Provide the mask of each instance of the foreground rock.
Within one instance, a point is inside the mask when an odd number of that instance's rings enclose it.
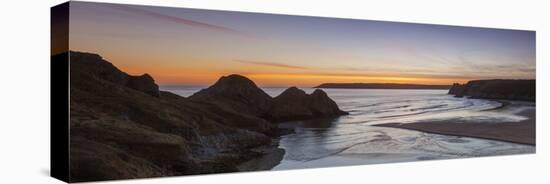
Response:
[[[236,164],[255,157],[259,154],[248,148],[271,145],[271,137],[267,135],[275,126],[263,119],[205,103],[200,103],[166,92],[158,91],[158,87],[149,75],[131,76],[119,70],[111,64],[95,54],[71,52],[70,125],[70,145],[71,181],[84,181],[118,179],[210,173],[230,172],[237,171]]]
[[[464,96],[473,98],[496,99],[516,100],[529,101],[535,101],[536,85],[536,80],[509,80],[497,79],[495,80],[478,80],[470,81],[465,84],[453,84],[448,93],[448,94],[452,94],[459,98]]]
[[[70,154],[71,182],[89,181],[197,174],[231,172],[256,168],[269,169],[264,167],[257,167],[252,164],[244,164],[247,168],[237,168],[239,164],[253,159],[266,160],[265,155],[271,155],[268,160],[273,164],[282,158],[281,150],[277,148],[277,142],[273,142],[273,137],[278,130],[274,124],[264,118],[273,106],[275,100],[260,89],[250,80],[242,76],[234,75],[223,77],[211,87],[201,91],[189,98],[185,98],[171,93],[158,90],[158,86],[150,75],[132,76],[123,72],[96,54],[77,52],[70,52],[71,79],[70,94]],[[319,100],[319,104],[311,103],[298,104],[318,115],[333,114],[338,107],[330,104],[325,93],[317,92],[307,97],[310,101]],[[319,106],[328,104],[331,106],[324,108]]]

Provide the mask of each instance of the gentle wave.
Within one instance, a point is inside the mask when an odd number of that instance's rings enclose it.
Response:
[[[279,146],[287,151],[280,165],[276,166],[274,170],[283,169],[377,163],[453,158],[520,153],[529,153],[534,152],[534,147],[530,146],[490,140],[432,134],[400,129],[370,126],[375,124],[392,122],[407,123],[436,119],[440,120],[461,118],[466,119],[510,121],[522,120],[520,116],[509,113],[488,113],[487,110],[498,108],[502,106],[500,102],[478,99],[456,98],[448,94],[443,90],[339,90],[326,89],[327,94],[338,104],[341,109],[348,111],[350,115],[334,119],[328,127],[296,127],[296,133],[283,136]],[[314,124],[309,121],[308,125]]]
[[[350,115],[332,119],[291,122],[281,124],[281,126],[295,127],[296,133],[282,136],[280,142],[280,147],[286,150],[285,156],[280,164],[273,169],[283,169],[349,165],[424,160],[468,157],[505,154],[530,153],[535,151],[534,146],[530,146],[490,140],[432,134],[401,129],[370,126],[382,123],[409,123],[430,120],[438,120],[461,119],[491,122],[510,121],[519,121],[526,118],[516,115],[522,108],[514,109],[501,112],[493,112],[502,107],[502,103],[494,101],[477,99],[457,98],[446,94],[447,90],[405,90],[345,89],[324,89],[327,93],[343,110],[348,111]],[[163,89],[184,96],[189,96],[201,89],[200,87],[172,87]],[[283,92],[286,88],[263,88],[273,98]],[[306,88],[307,94],[312,92],[316,89]]]

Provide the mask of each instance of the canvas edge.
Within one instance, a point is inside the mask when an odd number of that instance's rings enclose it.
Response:
[[[51,45],[50,78],[50,170],[50,176],[65,182],[70,182],[70,165],[69,118],[69,95],[70,91],[69,84],[69,20],[70,2],[66,2],[61,4],[51,7],[50,11],[50,32]]]

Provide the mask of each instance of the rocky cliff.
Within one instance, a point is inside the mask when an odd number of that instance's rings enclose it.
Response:
[[[75,52],[71,52],[71,60],[77,61],[71,63],[71,69],[76,69],[76,73],[77,72],[85,73],[96,79],[108,81],[112,83],[127,87],[157,97],[159,96],[159,88],[152,77],[148,74],[144,74],[140,76],[131,76],[126,73],[121,71],[110,63],[104,60],[98,54]]]
[[[264,151],[258,151],[258,148],[266,147],[277,150],[277,144],[271,141],[277,130],[271,119],[266,119],[271,109],[285,103],[268,96],[250,80],[242,76],[234,75],[223,77],[212,86],[197,93],[188,99],[168,92],[160,91],[150,75],[131,76],[121,71],[113,65],[96,54],[77,52],[70,52],[70,163],[72,182],[83,181],[136,178],[148,177],[229,172],[237,171],[237,164],[262,155]],[[334,102],[322,92],[317,92],[304,99],[298,99],[305,102],[296,104],[301,109],[309,110],[314,115],[310,117],[342,114]],[[286,115],[290,120],[302,116]]]
[[[268,95],[262,90],[256,86],[254,82],[243,76],[234,74],[222,77],[212,86],[202,90],[189,97],[189,99],[193,100],[225,107],[256,116],[274,122],[292,120],[298,120],[319,118],[336,117],[347,113],[339,109],[336,103],[331,99],[327,95],[324,91],[317,89],[311,94],[307,94],[302,90],[295,87],[290,87],[278,96],[273,98]]]
[[[307,119],[329,117],[335,117],[347,114],[347,112],[340,110],[335,102],[327,96],[325,92],[317,88],[312,94],[308,94],[304,91],[295,87],[290,87],[278,96],[274,98],[269,110],[266,114],[266,118],[276,121],[296,120],[301,119]]]
[[[255,116],[260,116],[266,113],[271,103],[272,98],[262,90],[251,80],[243,76],[234,74],[234,75],[223,76],[213,85],[205,89],[203,89],[189,97],[191,99],[197,101],[213,103],[219,106],[225,106],[228,108],[241,112],[246,112],[247,114],[251,114]]]
[[[95,54],[76,52],[70,52],[71,81],[70,96],[70,121],[71,137],[70,141],[71,181],[82,181],[133,178],[236,171],[236,164],[257,154],[247,148],[270,145],[272,139],[267,135],[275,126],[263,119],[221,107],[195,102],[171,93],[159,91],[152,77],[146,74],[139,76],[130,76]]]
[[[494,80],[478,80],[470,81],[465,84],[459,84],[457,83],[453,84],[448,93],[448,94],[452,94],[459,98],[464,96],[473,98],[496,99],[516,100],[529,101],[535,101],[536,85],[536,80],[514,80],[496,79]]]

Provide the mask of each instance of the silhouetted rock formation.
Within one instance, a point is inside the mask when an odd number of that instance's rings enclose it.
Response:
[[[131,76],[123,72],[96,54],[77,52],[70,52],[70,154],[71,182],[195,174],[204,173],[236,172],[238,164],[262,155],[268,150],[277,150],[270,153],[277,153],[282,160],[282,150],[278,150],[277,143],[272,143],[272,136],[276,136],[278,130],[275,125],[263,118],[276,101],[260,89],[250,80],[242,76],[234,75],[223,77],[214,85],[201,91],[189,98],[185,98],[171,93],[158,90],[158,86],[150,75]],[[339,107],[322,92],[316,92],[300,100],[299,107],[320,116],[332,114]],[[283,100],[275,104],[284,104]]]
[[[149,177],[237,171],[236,165],[245,160],[253,158],[261,154],[249,149],[253,147],[272,145],[270,134],[275,126],[263,119],[222,107],[193,101],[168,92],[159,92],[157,86],[149,75],[129,76],[95,54],[70,52],[71,69],[70,108],[70,139],[71,181],[82,181]]]
[[[106,61],[100,56],[96,54],[89,53],[75,52],[71,52],[70,55],[71,61],[74,60],[77,62],[71,62],[71,69],[75,69],[80,72],[84,72],[89,74],[96,78],[108,81],[140,91],[156,97],[160,96],[158,86],[150,75],[146,74],[139,76],[131,76],[126,73],[121,71],[110,63]]]
[[[458,83],[453,83],[453,84],[449,90],[448,94],[454,94],[456,98],[457,97],[463,97],[464,92],[465,94],[466,85],[462,85]]]
[[[516,100],[531,101],[535,101],[536,85],[536,80],[516,80],[496,79],[494,80],[478,80],[470,81],[465,84],[459,84],[457,83],[453,84],[448,93],[448,94],[452,94],[459,98],[464,96],[472,98],[497,99]]]
[[[297,120],[332,117],[347,114],[338,108],[337,104],[328,97],[325,92],[319,89],[315,90],[310,96],[303,91],[295,87],[289,88],[277,97],[272,98],[261,89],[251,80],[243,76],[236,74],[222,77],[213,85],[196,93],[189,98],[198,101],[216,104],[216,105],[238,110],[240,112],[244,111],[255,116],[274,121]]]
[[[201,101],[216,103],[217,105],[224,106],[232,106],[228,108],[236,109],[239,111],[244,111],[255,116],[259,116],[265,113],[268,109],[272,98],[262,90],[251,80],[243,76],[235,74],[221,77],[215,84],[192,95],[190,99]]]
[[[333,88],[354,89],[448,89],[452,86],[446,85],[435,85],[413,84],[408,84],[388,83],[325,83],[315,87],[316,88]]]
[[[336,103],[328,97],[324,91],[317,89],[310,95],[307,94],[302,90],[295,87],[290,87],[278,96],[274,98],[270,109],[265,118],[277,121],[308,119],[330,117],[335,117],[347,114],[347,113],[339,109]]]
[[[126,86],[133,89],[144,92],[153,96],[159,97],[160,93],[159,92],[158,85],[155,83],[153,78],[148,74],[144,74],[140,76],[133,76],[129,77],[128,82],[127,80]]]

